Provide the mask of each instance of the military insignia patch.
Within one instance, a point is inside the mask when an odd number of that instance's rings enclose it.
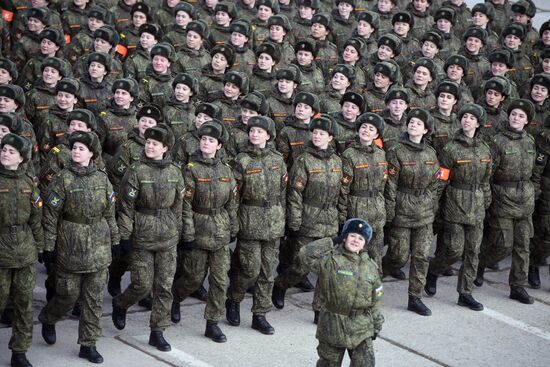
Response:
[[[34,207],[38,209],[42,207],[43,203],[43,201],[41,197],[42,196],[38,196],[36,200],[33,203]]]
[[[546,155],[538,153],[540,154],[537,154],[537,156],[536,161],[537,165],[543,165],[544,163],[545,156]]]
[[[344,174],[341,181],[343,185],[347,185],[346,186],[350,183],[352,178],[350,178],[352,177],[346,174]]]
[[[62,200],[58,195],[54,193],[50,198],[49,200],[49,204],[54,208],[58,208],[60,205],[62,201]]]
[[[390,165],[388,171],[389,174],[392,175],[392,176],[397,174],[397,169],[394,165]]]
[[[117,196],[116,191],[115,193],[114,191],[110,193],[109,197],[109,201],[111,204],[116,202],[117,198]]]
[[[185,189],[184,194],[184,198],[185,198],[189,199],[193,197],[193,192],[194,192],[192,188],[190,187],[189,187]]]
[[[128,198],[133,199],[135,199],[137,195],[137,190],[135,188],[131,187],[129,187],[127,191],[127,194]]]
[[[301,178],[297,178],[294,183],[294,187],[298,190],[303,190],[304,186],[304,183],[302,179]]]

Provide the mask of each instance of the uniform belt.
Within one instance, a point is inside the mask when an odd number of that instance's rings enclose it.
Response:
[[[193,207],[193,211],[199,214],[208,215],[216,215],[221,213],[223,209],[224,208],[209,208],[199,207],[195,207],[194,209]]]
[[[15,234],[19,232],[23,232],[28,226],[27,224],[22,224],[18,225],[4,226],[0,227],[0,234]]]
[[[481,186],[480,184],[468,184],[456,182],[453,181],[449,184],[453,187],[457,189],[464,190],[474,191],[478,190]]]
[[[87,217],[72,215],[65,213],[63,213],[63,220],[79,224],[94,224],[100,222],[102,218],[101,216],[93,217]]]
[[[418,189],[403,187],[398,187],[397,191],[417,196],[425,195],[429,190],[425,188],[418,188]]]
[[[170,210],[170,208],[159,208],[155,209],[149,208],[137,208],[136,210],[140,213],[146,215],[152,216],[156,216],[156,217],[160,216],[162,212],[164,212],[168,210]]]
[[[339,312],[333,311],[329,309],[330,312],[341,315],[351,317],[349,318],[354,318],[358,316],[366,315],[370,313],[370,309],[362,309],[350,310],[348,314],[346,314]]]
[[[247,199],[243,199],[242,204],[247,206],[251,206],[269,208],[275,206],[280,205],[280,201],[279,199],[271,200],[259,200]]]
[[[496,185],[504,187],[513,188],[521,188],[529,181],[527,180],[509,181],[505,181],[495,180],[492,182]]]
[[[303,200],[303,203],[308,205],[311,206],[322,209],[329,209],[335,207],[335,204],[332,202],[322,202],[316,199],[311,198]]]
[[[375,197],[379,195],[380,194],[380,190],[351,190],[350,194],[351,196],[360,197]]]

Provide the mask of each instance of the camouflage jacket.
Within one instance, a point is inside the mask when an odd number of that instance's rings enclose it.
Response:
[[[541,215],[550,215],[550,134],[550,130],[546,126],[536,138],[536,142],[537,156],[533,173],[532,180],[534,184],[536,197],[537,199],[536,204],[537,212]]]
[[[181,27],[174,23],[168,30],[166,34],[165,34],[163,38],[163,42],[167,42],[173,45],[176,52],[179,51],[182,46],[186,44],[187,29]]]
[[[190,160],[184,171],[185,189],[183,204],[183,225],[182,240],[186,242],[194,241],[196,248],[213,251],[229,245],[230,238],[236,235],[238,230],[236,193],[237,189],[236,182],[230,167],[222,162],[219,158],[209,159],[203,158],[201,153],[198,151],[191,155]]]
[[[393,225],[401,227],[414,228],[423,226],[433,223],[440,186],[438,178],[439,166],[435,150],[428,145],[424,140],[418,144],[410,141],[407,134],[404,134],[399,143],[387,152],[388,170],[389,178],[385,190],[386,209],[388,222],[393,221]]]
[[[409,94],[410,98],[409,108],[423,108],[436,105],[436,99],[432,90],[429,85],[423,90],[414,83],[411,78],[405,85],[406,89]]]
[[[196,78],[200,78],[201,74],[202,67],[211,63],[211,57],[208,51],[202,46],[199,50],[195,50],[188,48],[186,44],[181,45],[179,52],[177,54],[178,60],[170,66],[176,74],[178,73],[185,72]]]
[[[79,98],[83,105],[83,107],[91,111],[96,115],[107,108],[113,95],[111,88],[111,84],[105,79],[100,83],[92,81],[88,73],[86,73],[81,76],[80,81]]]
[[[44,156],[55,146],[61,143],[61,141],[65,136],[68,126],[66,121],[69,111],[61,110],[57,104],[52,104],[48,111],[48,113],[43,122],[39,127],[38,138],[40,149]]]
[[[129,78],[133,78],[139,81],[146,77],[146,70],[151,62],[150,54],[139,45],[135,50],[125,61],[123,67],[124,77]]]
[[[312,93],[317,95],[323,92],[325,88],[325,79],[322,70],[318,67],[316,63],[314,62],[308,66],[302,66],[293,61],[296,66],[298,66],[302,74],[302,78],[301,82],[299,86],[299,90],[302,91]]]
[[[18,268],[33,264],[37,261],[37,253],[43,249],[43,232],[41,224],[42,214],[42,201],[39,192],[31,178],[25,174],[25,170],[21,168],[15,171],[7,170],[0,164],[0,250],[2,254],[0,258],[0,268]]]
[[[380,148],[373,143],[368,146],[363,146],[357,138],[341,156],[343,175],[338,207],[339,211],[339,223],[344,223],[347,219],[354,218],[362,218],[368,222],[375,230],[380,230],[384,225],[386,221],[386,213],[384,197],[384,188],[388,177],[387,170],[386,154],[384,150]]]
[[[434,130],[430,136],[427,140],[430,145],[435,149],[438,157],[446,143],[451,139],[456,131],[460,128],[460,124],[457,120],[457,116],[453,113],[449,116],[443,115],[435,106],[435,109],[430,111],[431,116],[433,117],[434,123]]]
[[[108,169],[109,178],[111,181],[116,192],[118,192],[122,178],[128,168],[129,167],[140,160],[145,144],[145,139],[139,136],[137,129],[135,127],[128,135],[128,139],[116,152],[111,161],[111,165]]]
[[[109,107],[104,111],[99,114],[98,129],[98,135],[102,144],[104,154],[111,156],[115,155],[118,148],[123,145],[136,123],[136,107],[132,105],[127,109],[121,108],[116,105],[112,99]]]
[[[491,175],[491,155],[489,146],[478,136],[471,138],[467,137],[460,128],[445,146],[440,154],[440,164],[443,171],[448,170],[449,178],[444,181],[447,185],[441,203],[440,212],[446,222],[474,225],[482,223],[485,216],[485,210],[489,207],[491,200],[491,192],[489,182]]]
[[[404,113],[400,121],[398,121],[391,117],[390,113],[386,110],[380,115],[384,118],[385,126],[383,132],[381,136],[383,143],[383,148],[387,151],[398,143],[402,135],[406,132],[407,128],[406,123],[406,114]]]
[[[108,267],[111,261],[111,245],[118,245],[120,238],[115,219],[115,210],[114,206],[115,196],[107,176],[103,171],[97,170],[96,166],[92,163],[87,167],[78,166],[71,162],[68,167],[55,176],[48,188],[45,200],[43,219],[45,250],[50,251],[57,250],[57,268],[67,272],[82,273],[95,272]]]
[[[157,161],[148,159],[143,152],[139,161],[130,166],[123,177],[120,188],[121,204],[118,220],[121,238],[126,239],[131,239],[134,248],[152,251],[157,251],[174,247],[179,242],[182,226],[182,196],[184,189],[184,184],[180,169],[171,163],[170,154],[161,160]]]
[[[308,142],[311,140],[311,133],[309,129],[309,125],[300,122],[293,116],[289,116],[286,121],[285,126],[277,136],[276,143],[277,150],[282,153],[286,163],[289,168],[293,165],[295,160],[304,152]]]
[[[177,140],[187,134],[195,117],[195,104],[193,99],[186,103],[179,102],[173,95],[164,105],[163,112],[165,121],[171,128],[176,140]]]
[[[278,92],[277,88],[273,88],[267,96],[267,103],[270,107],[270,116],[276,124],[277,136],[285,126],[285,120],[290,116],[294,114],[295,108],[293,104],[294,93],[290,98],[286,98],[285,96]]]
[[[492,195],[492,201],[489,211],[492,216],[499,218],[524,218],[530,216],[534,210],[535,193],[533,183],[530,181],[532,174],[536,156],[535,142],[533,137],[524,130],[520,132],[514,131],[507,127],[496,134],[493,138],[493,144],[491,145],[493,162],[493,179],[491,183]]]
[[[40,126],[43,122],[47,115],[50,107],[56,104],[56,97],[55,88],[50,88],[45,85],[42,78],[39,78],[36,82],[34,87],[26,94],[25,111],[26,117],[31,121],[33,121],[33,126]]]
[[[303,247],[299,253],[299,258],[307,269],[318,274],[318,290],[324,301],[320,314],[316,335],[317,339],[332,346],[353,349],[366,339],[375,336],[381,331],[384,318],[381,313],[380,306],[383,288],[376,263],[368,255],[366,251],[362,251],[358,254],[347,251],[342,243],[335,247],[331,238],[322,238]]]
[[[342,162],[331,147],[325,150],[320,150],[314,147],[312,143],[308,143],[303,154],[298,157],[290,170],[290,182],[287,200],[287,225],[289,230],[298,231],[300,235],[308,237],[323,237],[334,236],[338,231],[338,216],[337,203],[341,188],[342,172]]]
[[[180,167],[183,170],[189,161],[189,157],[199,149],[199,144],[200,140],[198,134],[198,130],[194,127],[188,132],[190,133],[184,135],[177,140],[172,151],[174,163]]]
[[[170,99],[174,92],[172,85],[173,77],[169,68],[167,74],[159,74],[154,71],[151,65],[146,67],[145,77],[140,82],[140,101],[144,103],[152,103],[160,106],[164,106],[165,102]]]
[[[333,141],[336,147],[337,154],[342,154],[346,149],[350,143],[354,141],[357,135],[357,131],[355,127],[355,121],[349,121],[345,120],[341,112],[330,114],[336,122],[336,129],[335,137]]]
[[[248,145],[235,159],[233,165],[237,188],[239,207],[238,211],[239,231],[238,238],[257,240],[272,240],[284,236],[287,173],[285,164],[282,155],[268,147],[261,149]]]

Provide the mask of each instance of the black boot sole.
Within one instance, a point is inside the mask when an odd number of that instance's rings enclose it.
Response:
[[[467,303],[465,302],[459,301],[456,303],[460,306],[469,308],[470,310],[477,311],[481,311],[484,309],[483,305],[478,306],[474,306]]]
[[[273,335],[275,331],[273,328],[269,329],[263,329],[258,326],[253,324],[252,327],[252,329],[256,330],[265,335]]]
[[[92,363],[100,364],[104,362],[104,360],[101,356],[101,358],[93,359],[89,358],[87,354],[85,353],[79,353],[79,358],[85,359]]]

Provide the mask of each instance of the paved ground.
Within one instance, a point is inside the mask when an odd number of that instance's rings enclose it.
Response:
[[[382,333],[375,343],[378,366],[413,367],[444,366],[547,366],[550,359],[550,278],[546,266],[542,271],[543,289],[529,291],[536,299],[536,304],[527,306],[508,299],[507,279],[509,264],[504,262],[502,271],[488,273],[486,284],[475,291],[475,296],[486,305],[484,312],[474,312],[456,305],[456,276],[440,278],[437,296],[424,299],[433,312],[433,317],[421,317],[406,310],[406,281],[387,280],[384,284],[383,310],[386,320]],[[128,317],[127,328],[123,331],[116,330],[110,321],[111,299],[106,291],[102,322],[103,336],[98,343],[98,349],[105,358],[104,366],[193,366],[197,367],[218,366],[254,367],[259,366],[313,366],[316,360],[315,326],[312,322],[313,314],[310,307],[313,293],[298,293],[292,289],[287,298],[287,305],[282,311],[276,310],[267,316],[277,330],[274,336],[265,336],[250,328],[250,312],[251,300],[248,296],[241,306],[242,326],[232,327],[222,320],[221,326],[229,340],[224,344],[217,344],[204,337],[203,303],[196,300],[185,300],[182,309],[183,322],[168,329],[165,334],[174,349],[168,353],[159,352],[147,345],[149,313],[138,306],[132,308]],[[76,344],[78,321],[71,317],[58,323],[58,343],[53,346],[47,346],[40,336],[40,323],[35,324],[33,345],[28,354],[35,366],[84,366],[90,363],[77,357],[78,348]],[[6,348],[12,330],[0,324],[0,366],[9,365],[10,351]],[[35,319],[44,302],[44,290],[38,286],[35,291]],[[44,272],[41,267],[38,284],[43,284]]]

